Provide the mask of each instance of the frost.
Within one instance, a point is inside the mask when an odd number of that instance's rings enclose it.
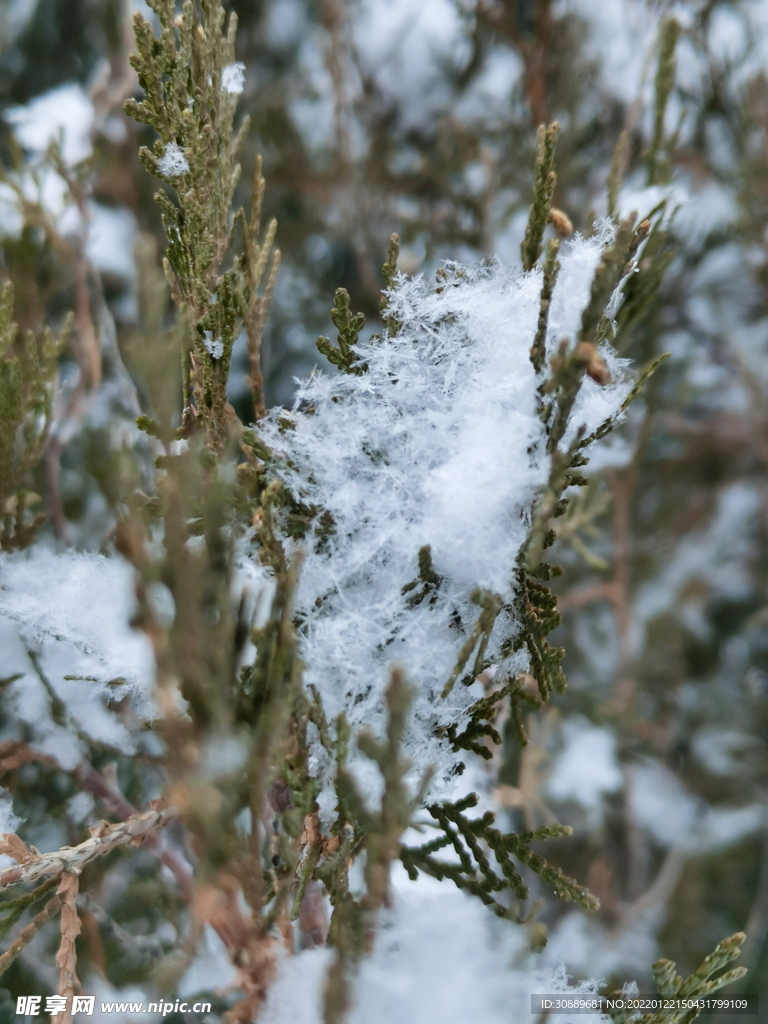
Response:
[[[224,67],[222,71],[221,83],[224,91],[230,94],[238,95],[243,92],[245,80],[245,65],[241,62],[234,62]]]
[[[219,339],[214,340],[211,331],[204,331],[204,346],[213,359],[219,359],[223,356],[224,350],[223,342]]]
[[[182,148],[175,143],[172,142],[167,144],[163,155],[157,163],[157,168],[160,175],[167,178],[179,177],[183,174],[188,173],[190,169]]]
[[[500,645],[519,628],[511,608],[514,571],[537,494],[548,477],[549,463],[536,404],[537,381],[528,355],[538,320],[541,271],[522,275],[496,263],[476,269],[451,265],[442,287],[432,287],[422,278],[401,278],[389,296],[388,314],[402,325],[395,337],[358,344],[358,355],[368,366],[363,375],[313,376],[299,385],[294,429],[282,432],[275,413],[266,429],[267,440],[281,455],[273,469],[301,501],[324,509],[334,524],[329,536],[314,535],[303,567],[298,598],[306,682],[319,688],[330,720],[345,710],[354,729],[364,724],[383,729],[382,695],[391,663],[401,662],[417,692],[407,747],[417,772],[435,764],[444,779],[454,771],[456,757],[435,732],[452,721],[461,721],[474,697],[459,684],[446,700],[439,696],[479,612],[469,597],[477,586],[501,595],[505,603],[486,655],[506,668]],[[596,264],[609,233],[603,228],[601,236],[564,245],[562,268],[550,310],[550,350],[562,336],[576,337]],[[615,383],[603,388],[586,378],[574,412],[572,431],[584,424],[588,432],[617,410],[630,386],[622,363],[606,350]],[[442,581],[426,601],[409,608],[401,589],[418,578],[418,552],[430,544],[434,570]]]

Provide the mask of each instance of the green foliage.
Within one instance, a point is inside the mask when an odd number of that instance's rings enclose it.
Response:
[[[543,281],[540,302],[540,309],[536,335],[531,351],[531,361],[537,375],[544,368],[546,352],[546,338],[549,308],[560,265],[557,256],[560,242],[556,239],[551,239],[547,245],[546,257],[543,267]]]
[[[163,179],[176,192],[176,203],[165,190],[156,194],[169,244],[164,265],[172,295],[187,329],[182,352],[183,430],[189,432],[200,417],[208,446],[221,454],[233,417],[226,395],[232,347],[243,326],[247,334],[252,363],[250,381],[257,417],[264,414],[259,353],[262,329],[280,257],[275,254],[263,296],[258,291],[267,268],[276,226],[271,223],[263,243],[257,242],[264,183],[257,164],[250,218],[241,207],[233,218],[232,205],[241,170],[236,158],[249,121],[247,117],[237,133],[233,132],[237,93],[227,86],[226,72],[234,67],[235,14],[230,16],[226,37],[222,34],[225,12],[217,0],[202,0],[202,20],[192,0],[186,0],[178,20],[171,0],[152,0],[151,6],[160,20],[161,36],[157,40],[148,21],[138,11],[133,19],[138,51],[130,56],[146,98],[126,100],[125,113],[155,129],[159,137],[152,150],[144,146],[138,155],[148,172]],[[231,255],[236,225],[242,230],[242,248],[239,254]]]
[[[326,866],[322,876],[330,881],[328,888],[334,908],[328,942],[336,948],[337,956],[329,973],[325,996],[324,1017],[326,1024],[335,1024],[342,1018],[349,1001],[349,976],[357,959],[372,947],[376,912],[390,901],[390,865],[398,856],[402,857],[401,837],[422,801],[431,777],[425,775],[414,796],[405,780],[411,766],[401,751],[412,695],[400,669],[393,667],[386,693],[388,720],[386,739],[380,741],[369,731],[363,731],[358,738],[358,748],[377,765],[384,781],[380,809],[370,810],[359,793],[353,777],[344,767],[342,754],[336,782],[339,816],[333,832],[344,837],[339,848],[351,845],[350,836],[357,839],[355,853],[365,852],[365,893],[358,902],[350,896],[347,879],[336,885]]]
[[[648,171],[648,183],[653,184],[667,182],[671,177],[671,164],[668,153],[674,149],[676,139],[672,140],[664,154],[665,140],[664,120],[669,99],[674,85],[676,60],[675,56],[676,46],[682,27],[675,17],[668,17],[662,23],[659,40],[659,55],[655,80],[654,127],[652,141],[648,151],[645,155]]]
[[[542,124],[538,128],[533,198],[525,234],[521,247],[522,264],[525,270],[533,269],[542,251],[542,239],[547,225],[556,182],[554,166],[559,127],[556,122],[546,127]]]
[[[408,595],[406,603],[409,608],[417,607],[429,596],[431,605],[437,598],[437,591],[443,579],[435,571],[433,565],[430,545],[425,545],[419,550],[418,557],[419,573],[418,578],[404,585],[401,592],[403,596]]]
[[[334,365],[344,372],[361,375],[366,372],[367,366],[358,364],[354,348],[358,341],[359,333],[365,325],[365,316],[361,313],[352,314],[350,307],[350,297],[345,288],[338,288],[335,294],[334,304],[331,311],[331,319],[338,332],[338,341],[335,347],[327,337],[320,336],[316,344],[319,351]]]
[[[399,255],[400,243],[399,236],[395,232],[390,236],[387,259],[382,267],[382,276],[384,280],[384,287],[380,301],[380,307],[385,328],[390,336],[394,335],[399,325],[396,319],[386,315],[386,309],[388,300],[386,293],[394,284],[397,276],[398,270],[397,264]]]
[[[4,550],[28,546],[45,517],[38,516],[30,521],[26,513],[30,505],[39,499],[20,488],[23,479],[41,458],[48,434],[59,353],[67,342],[72,318],[67,319],[58,341],[47,327],[40,339],[31,330],[21,333],[13,319],[14,287],[7,281],[0,292],[0,544]]]
[[[746,967],[737,967],[724,972],[724,968],[741,954],[740,948],[746,937],[744,933],[739,932],[721,941],[713,953],[709,955],[695,972],[686,979],[676,974],[676,964],[668,959],[662,959],[653,964],[653,974],[659,995],[694,1000],[700,997],[706,997],[746,975]],[[663,1010],[639,1016],[627,1011],[608,1011],[607,1015],[617,1024],[627,1024],[630,1020],[639,1024],[689,1024],[699,1016],[699,1009]]]
[[[442,832],[440,836],[417,847],[401,846],[400,857],[412,880],[417,879],[419,870],[438,879],[448,878],[458,887],[476,896],[499,917],[514,916],[508,907],[494,899],[492,893],[508,890],[519,900],[528,900],[528,889],[511,858],[515,858],[531,870],[563,900],[575,900],[591,911],[599,908],[599,901],[574,880],[564,876],[560,869],[552,866],[540,855],[530,849],[530,843],[571,835],[571,827],[557,824],[518,834],[512,832],[504,834],[494,827],[495,814],[490,811],[475,819],[468,818],[464,812],[478,803],[477,794],[471,794],[459,801],[427,805],[426,809]],[[434,857],[435,852],[450,847],[459,859],[458,864]],[[485,846],[491,851],[502,875],[497,874],[485,851]]]
[[[29,910],[44,897],[51,895],[57,884],[57,879],[48,879],[31,891],[7,900],[0,902],[0,939],[4,939],[8,933],[23,916]]]
[[[201,0],[202,18],[190,0],[177,18],[172,0],[149,0],[162,25],[159,40],[141,15],[135,16],[138,52],[132,59],[146,98],[126,103],[127,113],[158,131],[158,143],[141,153],[142,164],[169,187],[156,195],[169,241],[164,269],[180,318],[166,328],[166,290],[147,247],[138,261],[145,348],[137,357],[153,407],[138,425],[162,444],[155,494],[129,496],[130,513],[116,530],[115,543],[137,570],[137,624],[154,644],[162,715],[154,726],[166,742],[168,790],[191,833],[203,906],[213,887],[221,897],[240,885],[249,909],[245,918],[228,909],[240,931],[230,955],[253,990],[235,1021],[254,1019],[257,996],[268,983],[269,942],[302,914],[311,884],[324,883],[333,908],[329,942],[337,952],[328,977],[324,1014],[328,1024],[340,1022],[348,1005],[350,973],[372,942],[376,914],[389,900],[389,865],[399,857],[413,879],[421,872],[451,881],[503,917],[526,921],[516,901],[528,899],[524,867],[559,896],[595,910],[597,899],[531,848],[534,843],[570,835],[568,826],[550,825],[520,833],[501,831],[491,812],[471,818],[478,797],[428,804],[429,823],[414,821],[429,779],[414,794],[405,782],[410,765],[401,750],[411,695],[401,672],[394,669],[386,696],[389,714],[385,738],[362,733],[357,745],[378,767],[383,780],[382,803],[373,809],[364,802],[346,765],[350,729],[343,716],[329,726],[318,693],[303,690],[293,600],[301,559],[289,563],[282,539],[334,531],[328,512],[300,505],[267,477],[269,453],[255,429],[242,430],[225,398],[232,348],[241,327],[248,337],[251,394],[257,420],[265,411],[259,351],[279,257],[267,275],[276,222],[259,242],[264,181],[257,161],[251,212],[231,211],[240,169],[235,158],[247,125],[234,133],[235,95],[222,88],[222,71],[234,61],[234,15],[225,37],[221,3]],[[466,637],[443,695],[488,669],[487,648],[494,629],[509,628],[501,653],[527,648],[532,677],[503,678],[471,708],[466,723],[444,729],[452,746],[490,760],[502,739],[494,724],[503,703],[509,703],[512,730],[521,746],[527,744],[522,709],[538,707],[565,688],[561,649],[548,643],[561,618],[547,582],[561,571],[542,558],[559,533],[576,546],[578,525],[596,514],[589,490],[569,506],[568,488],[583,487],[584,448],[614,428],[617,417],[562,450],[566,426],[585,376],[604,384],[608,374],[598,346],[615,331],[615,345],[624,344],[653,301],[671,255],[660,215],[653,224],[624,219],[597,270],[578,340],[561,345],[547,368],[545,345],[550,304],[559,269],[557,240],[546,244],[539,318],[530,361],[542,380],[539,397],[552,471],[533,511],[528,539],[515,574],[513,602],[478,588],[471,597],[479,610],[475,624],[456,623]],[[50,336],[28,351],[10,321],[12,298],[5,289],[0,347],[0,381],[29,381],[28,398],[14,406],[0,393],[0,452],[19,457],[10,470],[0,463],[0,498],[17,525],[5,523],[4,541],[21,537],[27,497],[17,484],[41,452],[40,409],[48,421],[55,355]],[[554,159],[558,127],[539,128],[533,198],[522,253],[525,270],[533,270],[541,254],[556,181]],[[274,595],[256,627],[247,608],[231,605],[237,547],[249,528],[275,582]],[[318,339],[318,348],[340,371],[363,375],[354,350],[366,317],[352,313],[347,290],[337,290],[331,315],[339,340]],[[673,994],[702,994],[739,977],[738,971],[713,978],[739,951],[734,935],[686,982],[664,961],[655,967],[659,986]],[[671,19],[665,26],[656,81],[655,131],[648,178],[665,180],[663,115],[674,80],[674,44],[680,27]],[[317,784],[309,769],[310,725],[337,766],[338,819],[327,836],[317,826]],[[441,583],[427,543],[418,553],[418,575],[401,589],[407,608],[436,601]],[[43,887],[0,908],[2,934],[43,894]],[[613,217],[628,143],[622,135],[609,182],[609,212]],[[178,401],[169,398],[176,349],[182,353],[182,428],[173,430]],[[399,239],[392,235],[383,272],[385,292],[396,279]],[[407,826],[436,828],[437,837],[414,847],[401,843]],[[238,769],[218,772],[215,757],[225,742],[239,750]],[[626,299],[614,326],[604,314],[606,303],[622,280]],[[358,898],[350,891],[349,866],[362,856],[366,891]],[[663,356],[640,377],[621,410],[637,396]],[[159,612],[157,592],[169,594],[174,611],[170,619]],[[398,329],[380,299],[385,338]],[[171,440],[189,437],[189,451],[171,454]],[[247,640],[257,649],[253,665],[241,666]],[[638,273],[628,274],[641,245],[644,253]],[[252,830],[244,837],[241,822],[249,813]],[[674,1024],[668,1014],[648,1022]],[[6,502],[5,478],[13,480]]]

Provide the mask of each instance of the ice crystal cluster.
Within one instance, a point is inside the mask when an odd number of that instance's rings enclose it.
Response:
[[[207,352],[215,359],[220,359],[224,352],[224,347],[223,342],[219,339],[214,339],[211,331],[204,331],[204,345]]]
[[[158,170],[161,175],[166,178],[175,178],[189,172],[189,165],[187,160],[181,147],[175,143],[171,142],[166,145],[164,152],[157,165]]]
[[[471,598],[478,589],[500,595],[505,603],[486,651],[503,673],[525,670],[524,652],[502,656],[502,642],[515,637],[518,627],[512,607],[514,570],[528,535],[533,507],[549,476],[550,462],[537,391],[540,384],[529,357],[539,315],[541,270],[523,273],[493,263],[474,269],[451,264],[433,286],[424,279],[400,276],[388,295],[387,322],[399,324],[391,337],[375,337],[357,347],[359,373],[329,376],[316,372],[299,386],[292,420],[274,416],[267,439],[281,457],[274,470],[298,500],[324,510],[323,527],[310,539],[299,592],[306,683],[319,689],[329,718],[345,711],[354,730],[366,724],[383,731],[383,693],[390,664],[400,663],[417,691],[408,746],[416,770],[438,767],[438,787],[455,771],[458,760],[440,729],[463,719],[482,687],[456,685],[445,699],[440,696],[480,610]],[[549,314],[548,349],[577,335],[595,268],[611,234],[608,227],[591,239],[578,237],[564,247],[561,270]],[[631,386],[624,364],[604,347],[613,382],[601,388],[587,377],[572,415],[571,434],[583,425],[588,433],[619,409]],[[419,575],[419,550],[428,545],[438,582],[418,604],[419,587],[404,591]],[[335,798],[328,790],[323,811],[330,813]]]
[[[228,94],[238,95],[243,92],[245,79],[245,65],[241,62],[234,62],[224,67],[222,74],[222,87]]]

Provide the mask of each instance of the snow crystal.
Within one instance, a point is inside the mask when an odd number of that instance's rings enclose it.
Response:
[[[160,175],[167,178],[178,177],[188,172],[190,168],[182,148],[175,143],[172,142],[167,144],[163,155],[157,163],[157,168]]]
[[[275,413],[266,428],[266,439],[281,456],[272,469],[298,497],[329,512],[334,524],[330,536],[314,538],[302,571],[298,598],[306,682],[318,686],[330,719],[345,711],[354,727],[384,728],[383,692],[391,663],[400,661],[417,690],[408,748],[417,772],[435,764],[446,779],[457,762],[447,743],[435,737],[438,728],[461,719],[474,698],[459,684],[445,701],[439,696],[479,611],[469,598],[475,586],[501,594],[506,602],[487,652],[504,669],[500,643],[518,629],[511,606],[516,559],[528,534],[532,505],[550,470],[536,405],[536,378],[528,355],[538,319],[541,271],[521,275],[496,263],[476,269],[452,266],[445,287],[430,287],[423,278],[400,278],[389,296],[389,314],[402,325],[395,337],[358,345],[358,353],[369,369],[362,376],[314,374],[297,389],[295,429],[282,431]],[[551,305],[548,347],[577,332],[595,268],[609,233],[603,228],[596,239],[577,238],[563,246],[562,267]],[[573,430],[584,424],[589,432],[617,409],[630,387],[622,364],[606,349],[615,382],[602,389],[587,378],[574,411]],[[409,608],[401,588],[418,578],[418,551],[428,544],[441,585],[415,608]],[[323,806],[334,803],[329,792]]]
[[[234,62],[224,67],[222,73],[221,84],[225,92],[237,95],[243,92],[245,80],[245,65],[241,62]]]
[[[214,340],[211,331],[204,331],[204,346],[213,359],[219,359],[223,356],[224,348],[223,342],[219,339]]]
[[[135,687],[146,687],[152,680],[152,657],[146,639],[129,625],[134,603],[132,569],[126,562],[97,555],[53,552],[37,547],[28,556],[0,554],[0,583],[3,589],[2,615],[13,621],[23,638],[29,643],[41,646],[58,643],[68,646],[79,663],[73,670],[108,681],[119,676]]]

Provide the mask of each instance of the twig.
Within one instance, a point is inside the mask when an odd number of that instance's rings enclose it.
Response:
[[[139,845],[153,830],[164,827],[177,818],[178,811],[174,808],[164,808],[132,816],[125,821],[115,824],[103,823],[92,830],[92,837],[75,847],[63,847],[59,850],[44,854],[40,854],[32,848],[17,866],[4,872],[0,877],[0,891],[23,882],[32,882],[44,877],[58,874],[62,872],[79,873],[88,862],[96,857],[105,855],[117,847],[130,844]],[[5,832],[2,839],[7,843],[10,837]],[[15,851],[3,850],[16,858]]]
[[[10,967],[13,962],[41,929],[59,911],[67,895],[59,892],[46,903],[44,907],[22,931],[5,953],[0,956],[0,977]]]
[[[87,761],[83,761],[75,772],[77,779],[86,791],[102,799],[110,808],[114,815],[124,821],[138,814],[138,810],[117,790],[112,787]],[[173,874],[185,899],[191,903],[193,892],[192,873],[190,867],[172,850],[168,849],[162,839],[157,835],[150,833],[145,838],[145,845],[154,851]]]
[[[77,912],[76,899],[79,888],[79,869],[75,872],[65,872],[62,877],[57,894],[62,897],[62,903],[60,923],[60,945],[56,957],[56,964],[60,972],[59,978],[58,995],[67,999],[67,1006],[63,1011],[52,1016],[52,1024],[72,1024],[72,998],[81,986],[76,973],[77,958],[76,947],[76,939],[81,929],[81,922]]]
[[[122,794],[107,783],[101,774],[97,772],[86,759],[75,769],[74,775],[84,790],[98,797],[105,802],[113,814],[123,821],[139,815],[139,811]],[[146,836],[146,845],[154,851],[174,875],[186,900],[190,902],[193,894],[192,873],[186,864],[172,851],[168,849],[159,837],[152,834]],[[26,645],[27,653],[39,679],[46,690],[51,702],[52,717],[57,724],[65,725],[73,730],[88,743],[89,737],[81,732],[69,715],[66,708],[43,670],[37,655],[30,646]]]

